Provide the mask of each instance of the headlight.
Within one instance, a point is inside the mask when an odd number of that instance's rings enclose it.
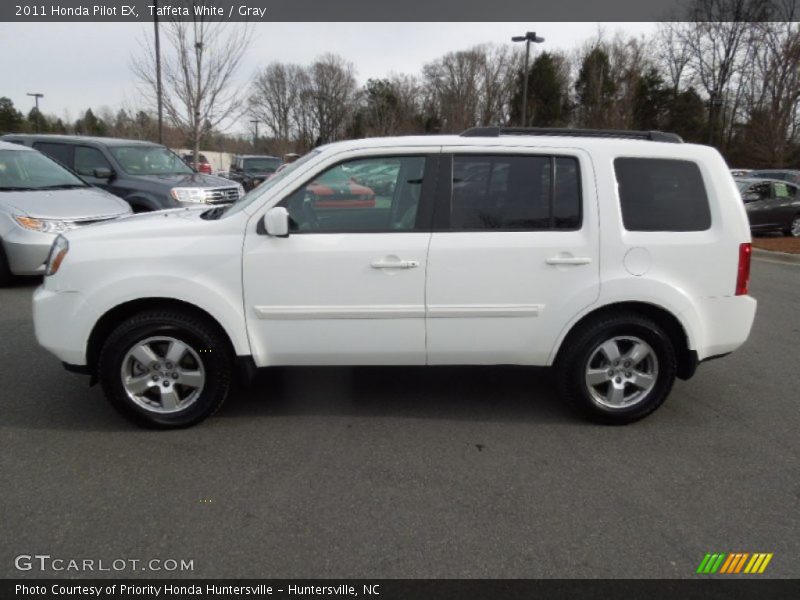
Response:
[[[14,219],[19,226],[29,230],[45,233],[62,233],[74,228],[75,224],[67,221],[43,219],[32,218],[18,215],[14,215]]]
[[[201,188],[183,188],[177,187],[171,189],[170,193],[173,199],[180,202],[187,202],[202,203],[206,202],[206,196],[205,189]]]
[[[239,199],[245,195],[245,192],[243,187],[240,183],[237,187]]]
[[[60,235],[53,241],[46,264],[45,276],[54,275],[59,269],[69,249],[69,244],[66,238]]]

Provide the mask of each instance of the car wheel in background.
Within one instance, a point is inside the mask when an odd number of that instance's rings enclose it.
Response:
[[[189,312],[166,310],[155,310],[138,314],[121,323],[110,335],[102,348],[98,364],[98,374],[107,398],[118,411],[138,424],[151,427],[164,428],[186,427],[198,423],[216,412],[228,395],[232,374],[232,354],[227,340],[218,328],[201,317]]]
[[[0,286],[4,286],[9,284],[13,279],[13,275],[8,264],[4,249],[1,240],[0,243]]]
[[[800,215],[796,215],[793,219],[788,229],[783,232],[787,235],[794,237],[800,237]]]
[[[573,402],[591,419],[608,424],[625,424],[641,419],[656,410],[665,400],[672,388],[676,375],[676,361],[675,350],[669,337],[655,322],[635,314],[612,314],[588,323],[565,340],[563,353],[559,357],[556,365],[559,394]]]

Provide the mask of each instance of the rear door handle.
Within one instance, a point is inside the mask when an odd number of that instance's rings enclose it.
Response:
[[[563,257],[558,256],[554,257],[550,257],[545,260],[548,265],[583,265],[591,263],[592,259],[589,257]]]
[[[371,267],[377,269],[407,269],[419,267],[419,262],[412,260],[389,260],[379,259],[371,262]]]

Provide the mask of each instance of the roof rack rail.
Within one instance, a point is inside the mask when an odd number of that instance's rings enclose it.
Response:
[[[460,137],[498,137],[502,135],[555,136],[578,137],[613,138],[645,140],[661,142],[678,143],[683,143],[683,139],[678,134],[658,131],[645,131],[602,129],[586,129],[523,127],[510,127],[491,126],[487,127],[476,127],[468,129],[461,133]]]

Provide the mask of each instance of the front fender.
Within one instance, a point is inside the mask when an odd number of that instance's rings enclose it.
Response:
[[[167,275],[126,276],[126,277],[104,282],[103,286],[94,289],[84,297],[85,301],[81,303],[73,317],[84,340],[88,342],[89,336],[100,318],[113,309],[128,302],[159,298],[175,300],[189,304],[204,311],[213,317],[222,327],[228,335],[237,355],[242,356],[251,354],[247,336],[240,294],[223,293],[219,291],[219,287],[203,280],[202,276],[190,280]],[[147,290],[159,290],[150,294]]]

